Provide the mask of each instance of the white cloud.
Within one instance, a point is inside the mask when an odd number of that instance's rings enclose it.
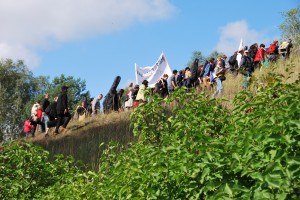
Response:
[[[220,28],[221,32],[221,34],[218,42],[216,47],[217,51],[222,52],[229,56],[230,56],[238,49],[241,39],[243,40],[243,44],[249,47],[251,45],[254,43],[259,43],[257,44],[263,43],[267,45],[270,40],[267,36],[267,34],[263,32],[260,32],[256,30],[252,29],[249,28],[247,22],[245,21],[237,21],[235,22],[229,23],[223,27]]]
[[[69,41],[99,34],[104,34],[123,29],[135,22],[142,22],[165,19],[169,17],[176,8],[167,0],[75,0],[24,0],[20,1],[14,0],[0,0],[0,22],[1,26],[0,37],[0,57],[9,56],[12,58],[24,59],[26,64],[27,63],[33,66],[38,66],[38,60],[37,55],[31,50],[37,48],[51,48],[52,43],[57,43]],[[11,52],[6,53],[7,49]]]
[[[29,63],[33,66],[38,66],[40,63],[39,57],[33,52],[21,45],[11,45],[4,43],[0,43],[0,58],[4,59],[9,58],[15,60],[26,60],[26,62],[25,64]]]

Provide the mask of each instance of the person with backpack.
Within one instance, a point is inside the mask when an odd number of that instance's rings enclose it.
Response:
[[[216,82],[216,90],[213,96],[215,97],[216,95],[221,96],[222,94],[223,87],[222,85],[222,81],[226,79],[224,79],[225,77],[225,69],[226,71],[225,67],[223,67],[222,61],[220,58],[217,62],[217,64],[214,70],[212,77],[214,78],[214,82]]]
[[[268,57],[269,57],[268,60],[270,62],[275,62],[277,59],[279,54],[278,45],[278,40],[274,40],[273,43],[271,43],[267,51]]]
[[[201,78],[204,85],[204,88],[209,89],[208,87],[210,86],[210,81],[211,73],[213,70],[214,60],[216,59],[212,58],[211,58],[204,68],[202,77]]]
[[[256,54],[258,50],[258,45],[259,44],[255,43],[250,46],[248,51],[250,52],[248,53],[250,58],[251,58],[252,63],[253,62],[255,58]]]
[[[265,60],[265,55],[266,53],[265,46],[264,44],[260,44],[260,46],[255,56],[254,61],[254,69],[255,71],[258,67],[260,70],[260,68],[262,64]]]
[[[164,74],[162,78],[159,80],[157,84],[159,89],[159,93],[161,98],[164,98],[169,95],[168,88],[168,84],[167,82],[168,78],[168,74]]]
[[[177,78],[177,86],[181,87],[182,85],[183,87],[183,83],[185,75],[185,70],[183,69],[181,70],[180,70],[178,75]]]
[[[229,70],[233,75],[237,75],[238,66],[237,57],[237,53],[239,52],[235,51],[233,55],[229,57],[228,63],[230,67],[229,66]]]
[[[248,55],[248,50],[245,50],[240,62],[240,66],[239,69],[240,73],[244,75],[244,79],[243,88],[246,89],[251,78],[253,70],[253,64],[250,57]]]

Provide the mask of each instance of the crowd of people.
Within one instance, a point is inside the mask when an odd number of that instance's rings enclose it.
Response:
[[[237,50],[228,60],[226,55],[221,55],[216,58],[211,58],[203,64],[199,64],[199,60],[195,59],[193,65],[179,71],[174,69],[169,80],[168,74],[164,74],[157,82],[150,92],[157,93],[163,99],[179,87],[185,86],[187,88],[197,87],[203,90],[208,90],[212,91],[214,87],[213,97],[218,97],[222,95],[223,89],[222,82],[226,80],[226,73],[231,73],[235,75],[242,74],[244,78],[243,88],[247,89],[253,72],[258,69],[267,62],[274,62],[281,57],[288,58],[291,52],[293,45],[291,40],[284,42],[279,46],[277,40],[274,40],[267,49],[264,44],[253,43],[250,47],[246,46]],[[68,104],[68,86],[62,86],[60,95],[54,98],[52,104],[48,99],[50,95],[46,94],[42,104],[38,100],[33,106],[31,112],[31,117],[26,120],[24,124],[24,132],[27,136],[31,135],[34,137],[35,133],[39,128],[47,137],[49,128],[55,127],[54,134],[59,134],[60,126],[63,133],[71,119]],[[108,94],[104,97],[103,106],[103,113],[106,114],[112,112],[128,111],[136,107],[141,103],[146,102],[145,91],[148,86],[148,81],[144,80],[141,85],[137,85],[133,86],[131,82],[125,92],[123,88],[117,91],[117,86],[121,78],[117,76]],[[100,94],[91,100],[83,99],[80,104],[75,110],[73,118],[75,120],[81,121],[88,117],[93,117],[101,114],[101,109],[100,102],[104,96]]]

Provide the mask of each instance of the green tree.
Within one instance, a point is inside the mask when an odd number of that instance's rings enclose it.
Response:
[[[283,19],[284,17],[284,22],[281,24],[280,24],[279,28],[282,32],[282,37],[292,39],[295,45],[296,44],[298,47],[300,43],[300,6],[297,6],[299,7],[287,11],[282,13]]]
[[[207,58],[210,59],[211,58],[215,58],[216,59],[220,56],[224,55],[224,53],[216,51],[212,51],[214,52],[211,52]]]
[[[69,106],[71,110],[75,110],[76,106],[83,100],[84,97],[90,98],[90,93],[89,91],[85,91],[86,89],[86,81],[79,78],[76,79],[72,76],[66,76],[62,74],[61,76],[57,77],[55,77],[50,85],[48,92],[51,96],[55,96],[59,95],[62,86],[65,85],[69,87],[68,94],[69,102]]]
[[[65,85],[69,86],[69,105],[71,110],[74,110],[78,103],[82,100],[84,96],[88,98],[90,97],[89,91],[84,92],[86,89],[86,82],[79,78],[75,79],[74,77],[62,75],[59,77],[55,77],[51,83],[48,76],[44,76],[34,77],[32,72],[26,67],[24,63],[20,60],[15,63],[10,59],[0,61],[0,110],[0,142],[4,139],[11,139],[21,133],[23,128],[24,120],[30,116],[32,106],[38,99],[42,102],[46,93],[50,94],[50,102],[52,98],[59,95],[62,86]],[[6,138],[2,138],[5,134]]]
[[[24,114],[26,109],[26,105],[34,96],[40,92],[40,84],[39,84],[41,80],[46,81],[45,77],[34,78],[32,72],[24,65],[23,61],[17,61],[15,64],[11,59],[8,59],[0,61],[0,110],[1,108],[0,117],[0,140],[2,140],[4,134],[10,137],[14,135],[15,133],[19,133],[22,128],[23,123],[24,119]]]
[[[206,58],[202,54],[200,51],[194,51],[192,54],[192,55],[190,59],[186,65],[187,67],[191,67],[193,65],[194,61],[196,58],[200,60],[199,61],[200,64],[205,63]]]

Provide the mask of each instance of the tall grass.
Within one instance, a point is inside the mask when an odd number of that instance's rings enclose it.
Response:
[[[107,144],[111,142],[117,142],[125,146],[130,142],[134,140],[134,137],[131,129],[130,128],[130,119],[128,111],[121,113],[113,113],[106,115],[102,115],[95,117],[88,118],[81,122],[75,121],[71,121],[68,127],[69,130],[67,134],[60,134],[57,136],[50,135],[49,137],[34,141],[43,147],[50,152],[50,157],[54,157],[56,154],[71,155],[77,160],[83,161],[86,165],[87,169],[97,169],[99,164],[99,159],[105,147],[104,146],[100,147],[100,144],[103,143]]]
[[[285,78],[283,82],[284,83],[289,83],[294,82],[298,78],[300,71],[300,58],[296,55],[290,55],[292,56],[288,59],[278,59],[276,63],[269,63],[268,65],[264,65],[259,69],[255,70],[255,71],[252,75],[252,81],[257,85],[261,84],[261,85],[269,83],[267,79],[266,81],[266,75],[270,73],[280,74],[286,77]],[[226,79],[223,83],[224,90],[223,93],[223,97],[226,97],[229,101],[224,103],[224,105],[228,108],[232,108],[232,103],[234,98],[236,94],[243,90],[242,84],[243,84],[244,79],[242,75],[235,76],[229,73],[226,74]],[[252,88],[250,87],[253,93],[254,92],[255,93],[256,88]]]

